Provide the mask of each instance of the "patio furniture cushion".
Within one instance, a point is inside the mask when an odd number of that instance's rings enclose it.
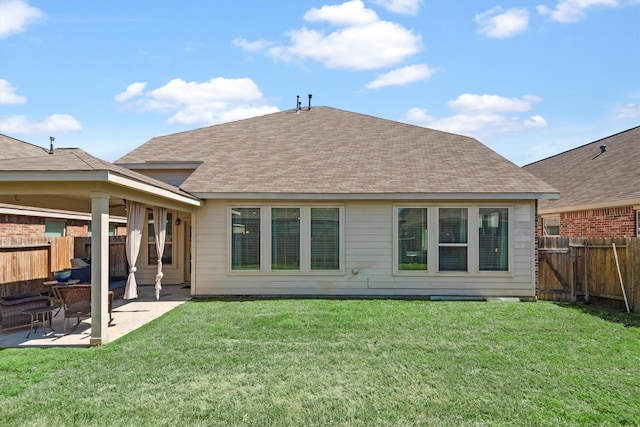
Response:
[[[21,326],[30,325],[31,320],[31,316],[27,314],[23,314],[24,311],[32,308],[47,307],[52,304],[49,298],[36,293],[25,293],[11,296],[0,297],[0,325],[1,329],[6,329]]]

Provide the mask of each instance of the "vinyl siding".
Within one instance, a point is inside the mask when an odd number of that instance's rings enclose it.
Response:
[[[535,295],[534,260],[534,201],[500,201],[495,203],[457,202],[452,204],[431,202],[423,204],[430,209],[451,206],[470,208],[469,235],[469,264],[472,270],[477,268],[477,250],[473,247],[477,239],[477,219],[471,218],[478,206],[506,206],[510,208],[510,272],[437,272],[433,267],[430,271],[410,275],[394,272],[394,211],[400,204],[382,201],[349,201],[312,205],[317,206],[341,206],[344,220],[344,242],[343,267],[340,272],[246,272],[230,271],[230,250],[227,246],[230,228],[228,216],[232,206],[254,206],[262,208],[279,205],[271,201],[239,202],[208,200],[196,212],[197,236],[194,240],[197,257],[194,267],[197,286],[191,288],[194,295],[206,296],[217,295],[315,295],[424,296],[433,295],[531,297]],[[437,266],[437,247],[436,224],[430,223],[429,244],[429,266]],[[286,202],[287,206],[309,206],[309,204]],[[358,275],[352,272],[358,268]]]

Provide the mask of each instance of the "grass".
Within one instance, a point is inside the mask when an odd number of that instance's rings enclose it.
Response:
[[[3,426],[41,425],[194,426],[291,426],[548,425],[638,425],[640,414],[640,317],[596,307],[560,305],[551,303],[449,302],[386,300],[283,300],[191,301],[138,330],[100,349],[10,349],[0,351],[0,418]]]

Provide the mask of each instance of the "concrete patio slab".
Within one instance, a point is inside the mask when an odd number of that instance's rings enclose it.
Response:
[[[119,298],[115,300],[112,310],[113,321],[110,323],[107,331],[109,342],[113,342],[119,338],[168,312],[191,298],[189,286],[179,285],[163,285],[159,301],[155,300],[155,290],[153,286],[138,286],[139,298],[134,300],[126,300]],[[53,317],[53,333],[47,326],[45,335],[41,323],[37,330],[29,334],[29,327],[18,328],[0,332],[0,348],[45,347],[88,347],[91,333],[91,319],[84,319],[74,328],[76,324],[76,319],[68,319],[67,333],[63,334],[64,319],[61,312]]]

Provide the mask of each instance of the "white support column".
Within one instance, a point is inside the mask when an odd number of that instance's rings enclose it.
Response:
[[[91,192],[91,199],[92,221],[91,228],[92,232],[91,245],[91,266],[92,288],[91,293],[92,305],[90,346],[101,346],[108,342],[107,330],[108,326],[108,299],[109,273],[109,238],[108,234],[109,224],[109,193]]]

